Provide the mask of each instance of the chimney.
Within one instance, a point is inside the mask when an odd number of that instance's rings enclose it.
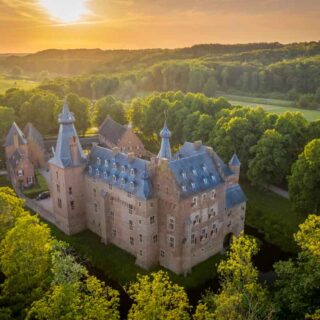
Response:
[[[131,153],[128,153],[128,160],[130,163],[134,161],[136,157],[134,153],[133,152],[129,152]]]
[[[118,154],[120,151],[118,147],[113,147],[112,150],[112,152],[114,156]]]
[[[76,136],[72,136],[70,139],[70,146],[71,156],[73,164],[77,165],[79,162],[79,155],[77,145],[77,138]]]
[[[202,146],[202,142],[200,139],[199,141],[195,141],[193,144],[195,150],[197,150]]]

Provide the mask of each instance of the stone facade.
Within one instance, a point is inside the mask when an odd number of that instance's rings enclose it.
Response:
[[[203,146],[201,142],[190,143],[186,142],[175,155],[171,155],[170,142],[171,134],[166,124],[160,134],[162,139],[160,153],[149,161],[138,158],[135,153],[124,153],[117,147],[110,148],[94,146],[87,158],[83,154],[74,125],[74,118],[65,105],[59,119],[60,127],[56,150],[54,156],[49,162],[51,177],[51,192],[53,199],[56,225],[67,234],[73,234],[87,228],[99,235],[105,244],[112,243],[135,256],[137,265],[147,269],[159,264],[178,274],[185,274],[191,271],[192,267],[221,251],[226,243],[230,241],[230,234],[239,235],[244,226],[246,199],[239,184],[240,161],[235,154],[227,166],[211,148]]]
[[[25,130],[26,134],[22,132],[16,123],[13,123],[4,143],[8,174],[11,181],[14,185],[20,188],[26,188],[32,186],[35,181],[35,168],[40,168],[46,166],[45,155],[45,151],[43,145],[43,141],[39,132],[30,124],[27,125]]]

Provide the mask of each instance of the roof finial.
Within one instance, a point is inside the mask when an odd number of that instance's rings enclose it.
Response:
[[[172,157],[171,152],[170,141],[171,133],[167,126],[167,124],[166,120],[165,120],[163,129],[161,130],[160,135],[162,139],[161,143],[161,147],[158,156],[160,158],[165,158],[170,160]]]
[[[59,116],[59,123],[62,124],[70,124],[75,122],[74,114],[71,112],[70,111],[66,97],[64,100],[64,104],[62,110],[62,111]]]

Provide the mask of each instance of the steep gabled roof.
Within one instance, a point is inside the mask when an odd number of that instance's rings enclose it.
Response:
[[[29,122],[25,127],[24,129],[24,133],[27,140],[30,138],[36,142],[39,143],[37,144],[43,148],[44,148],[44,141],[42,136],[38,130]]]
[[[118,188],[131,193],[138,198],[146,200],[152,197],[152,190],[150,176],[148,169],[149,162],[145,160],[136,157],[132,158],[127,154],[123,153],[115,153],[110,149],[98,146],[92,148],[89,158],[86,171],[88,175],[101,180],[107,184],[110,184]]]
[[[5,139],[4,147],[12,146],[14,143],[14,135],[17,135],[19,142],[21,145],[27,144],[27,142],[23,133],[16,123],[14,122],[11,127],[8,134]]]
[[[108,116],[104,121],[100,127],[99,130],[99,134],[105,137],[111,142],[116,145],[119,141],[128,128],[118,123]]]

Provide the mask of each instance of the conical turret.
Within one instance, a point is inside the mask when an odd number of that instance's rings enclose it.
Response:
[[[159,150],[158,158],[165,158],[169,160],[171,160],[172,156],[171,152],[170,141],[171,133],[167,126],[167,122],[165,120],[164,126],[160,133],[161,139],[162,137],[160,152]]]

